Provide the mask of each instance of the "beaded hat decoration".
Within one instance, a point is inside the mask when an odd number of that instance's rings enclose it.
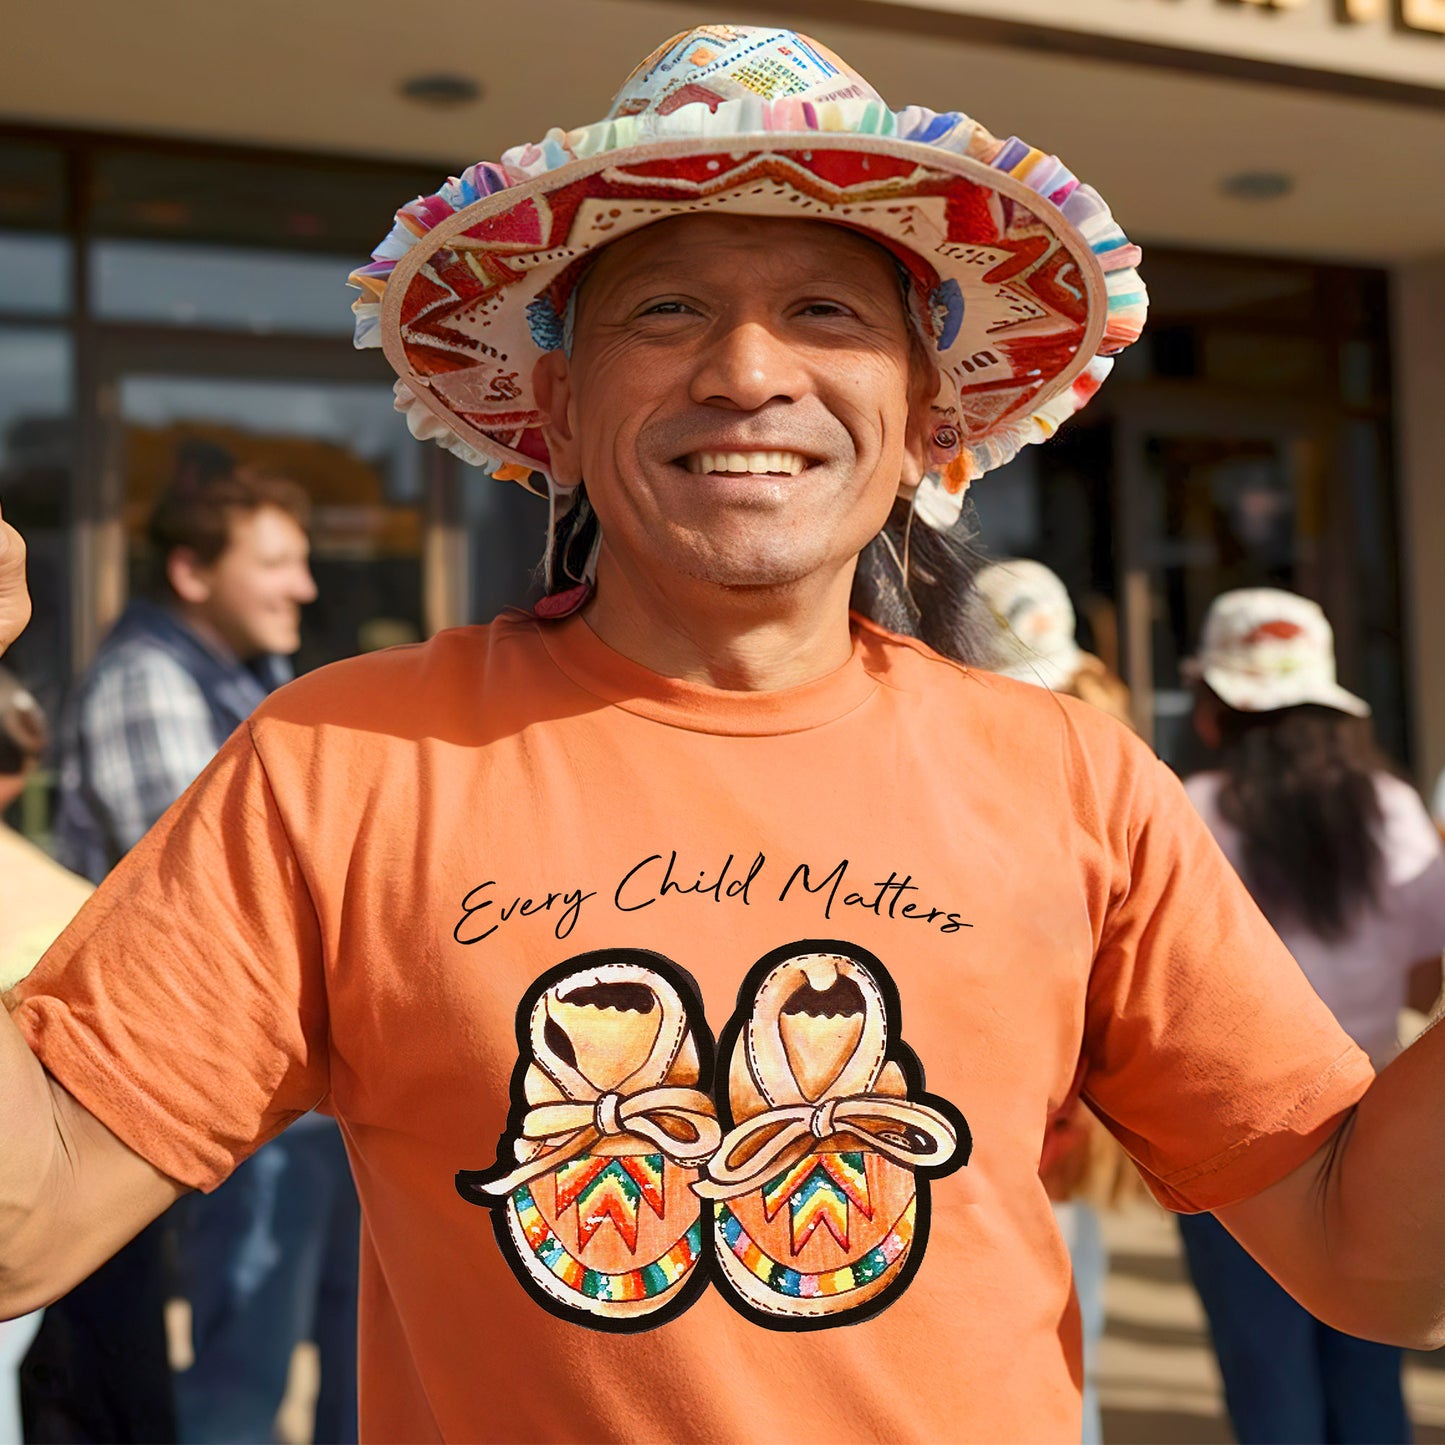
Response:
[[[406,204],[370,262],[352,274],[357,347],[382,347],[397,374],[396,403],[416,437],[432,440],[498,478],[556,495],[531,378],[537,358],[568,343],[574,290],[598,249],[652,222],[696,212],[819,220],[859,231],[891,251],[909,279],[911,319],[940,369],[935,425],[957,430],[959,451],[917,489],[916,515],[938,529],[957,521],[967,483],[1051,434],[1095,393],[1119,351],[1139,337],[1147,296],[1135,268],[1140,258],[1099,196],[1056,160],[1017,139],[999,140],[964,113],[890,108],[864,79],[824,47],[787,29],[705,24],[667,41],[628,77],[604,120],[505,151],[499,162],[478,162],[433,194]]]

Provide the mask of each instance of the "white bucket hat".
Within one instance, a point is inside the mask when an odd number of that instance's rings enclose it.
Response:
[[[980,571],[964,608],[978,668],[1058,691],[1072,681],[1083,661],[1083,654],[1075,639],[1076,614],[1062,580],[1044,564],[1022,559],[993,563]]]
[[[1280,589],[1256,588],[1231,591],[1218,596],[1211,605],[1204,624],[1199,654],[1185,663],[1186,675],[1203,680],[1228,707],[1245,712],[1267,712],[1308,704],[1326,706],[1357,717],[1369,717],[1370,705],[1337,684],[1332,627],[1316,602]]]

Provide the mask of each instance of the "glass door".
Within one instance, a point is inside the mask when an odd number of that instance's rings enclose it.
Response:
[[[1185,770],[1201,761],[1191,722],[1193,695],[1181,665],[1195,651],[1208,606],[1219,593],[1242,587],[1279,587],[1311,596],[1326,607],[1340,640],[1342,670],[1356,662],[1357,612],[1348,581],[1351,570],[1348,532],[1339,525],[1329,425],[1316,415],[1260,414],[1234,404],[1214,414],[1195,397],[1187,417],[1149,406],[1128,408],[1117,422],[1115,470],[1120,515],[1119,590],[1123,671],[1133,690],[1137,724],[1167,763]]]

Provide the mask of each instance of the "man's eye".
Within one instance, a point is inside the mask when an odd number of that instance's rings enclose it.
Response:
[[[640,314],[645,315],[678,315],[689,314],[692,310],[686,304],[675,300],[666,300],[653,303],[644,308]]]
[[[800,309],[798,314],[829,317],[836,316],[849,316],[853,314],[851,309],[841,303],[830,301],[816,301],[804,304]]]

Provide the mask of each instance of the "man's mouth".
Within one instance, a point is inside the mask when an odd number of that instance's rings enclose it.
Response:
[[[679,460],[687,471],[696,475],[743,475],[796,476],[810,464],[810,458],[793,451],[701,451],[687,454]]]

